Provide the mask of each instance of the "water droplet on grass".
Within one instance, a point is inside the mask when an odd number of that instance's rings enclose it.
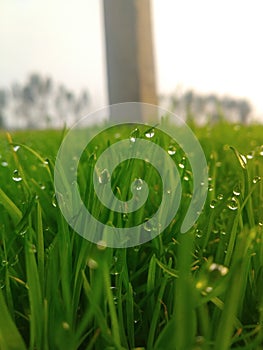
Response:
[[[124,213],[123,215],[122,213],[122,220],[126,222],[128,221],[128,214]]]
[[[105,184],[109,182],[110,178],[110,174],[108,170],[109,169],[105,169],[103,170],[102,170],[100,174],[98,179],[100,184]]]
[[[97,248],[100,250],[105,250],[107,247],[106,241],[102,240],[101,240],[97,242]]]
[[[218,194],[217,198],[218,200],[222,200],[224,196],[222,195],[224,194]]]
[[[29,253],[33,253],[33,254],[37,252],[36,246],[33,244],[29,244],[29,245],[28,249]]]
[[[212,263],[209,268],[209,271],[212,272],[219,272],[221,276],[225,276],[228,272],[229,271],[228,268],[222,265],[216,263]]]
[[[54,193],[52,197],[52,202],[51,202],[53,207],[57,207],[56,194]]]
[[[250,160],[251,159],[253,159],[254,155],[254,151],[252,151],[248,153],[246,157],[246,158]]]
[[[240,189],[240,188],[238,185],[234,187],[236,188],[233,189],[233,194],[237,196],[239,196],[241,192]]]
[[[15,145],[13,148],[14,152],[17,152],[20,148],[20,146],[19,145]]]
[[[22,181],[22,178],[19,173],[18,170],[14,170],[12,178],[15,182],[18,182]]]
[[[259,155],[262,156],[263,156],[263,145],[260,146]]]
[[[8,167],[8,163],[6,161],[2,161],[1,163],[2,167]]]
[[[142,188],[143,184],[143,180],[139,178],[140,179],[136,179],[133,183],[133,188],[138,191],[140,191]]]
[[[253,183],[255,184],[259,182],[260,180],[261,182],[261,177],[259,176],[257,176],[253,178]]]
[[[88,267],[91,269],[96,269],[98,267],[98,263],[94,260],[95,259],[89,258],[87,262]]]
[[[185,163],[186,159],[184,156],[181,161],[178,165],[181,169],[184,169],[185,167]]]
[[[135,128],[130,134],[130,141],[133,143],[135,143],[137,138],[138,138],[140,133],[138,128]]]
[[[203,235],[203,234],[202,230],[198,229],[196,229],[196,236],[197,238],[201,238]]]
[[[210,293],[213,289],[213,287],[209,286],[208,285],[205,289],[205,292]]]
[[[213,186],[211,185],[208,186],[208,190],[209,192],[213,191]]]
[[[217,201],[216,200],[212,200],[210,204],[210,208],[214,209],[216,207]]]
[[[155,133],[154,129],[151,129],[145,132],[145,136],[148,138],[152,138],[155,134]]]
[[[8,261],[6,260],[2,260],[2,266],[4,267],[8,266]]]
[[[148,232],[151,232],[152,228],[152,226],[149,222],[148,219],[143,225],[144,230]]]
[[[176,152],[176,147],[174,145],[170,145],[168,148],[168,154],[170,155],[174,155]]]
[[[230,210],[234,210],[233,211],[238,209],[238,202],[236,198],[234,197],[232,197],[231,200],[229,200],[227,205]]]

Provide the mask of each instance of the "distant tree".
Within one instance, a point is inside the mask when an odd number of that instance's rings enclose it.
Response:
[[[43,77],[37,73],[35,73],[30,75],[25,84],[20,84],[16,83],[12,85],[9,103],[1,104],[0,100],[0,117],[3,109],[9,109],[10,123],[13,127],[21,128],[22,127],[32,128],[53,127],[60,126],[66,123],[70,123],[74,122],[80,117],[83,112],[87,113],[89,105],[88,91],[83,91],[77,96],[73,91],[62,85],[57,86],[50,77]]]
[[[202,121],[207,120],[214,122],[224,119],[237,122],[246,123],[249,121],[249,117],[252,110],[250,102],[245,99],[234,98],[229,96],[220,97],[214,94],[203,95],[192,90],[188,90],[183,93],[176,92],[170,96],[167,97],[169,106],[177,115],[185,115],[187,120],[190,121],[193,119]]]

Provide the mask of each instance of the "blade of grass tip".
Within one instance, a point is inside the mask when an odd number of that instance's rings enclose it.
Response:
[[[243,177],[244,197],[245,198],[247,197],[249,192],[250,192],[250,183],[249,174],[247,168],[247,161],[246,157],[237,151],[235,147],[230,146],[230,148],[234,153],[239,162],[240,165],[242,169]],[[248,216],[249,223],[251,228],[255,226],[253,210],[252,201],[251,197],[249,196],[246,208]]]
[[[12,219],[15,224],[17,224],[22,218],[22,213],[20,210],[10,198],[6,195],[4,191],[0,188],[0,200],[2,204]]]
[[[43,158],[40,154],[30,147],[24,144],[18,143],[15,144],[18,145],[22,148],[23,148],[29,152],[30,153],[34,155],[41,163],[42,164],[46,164],[46,159]],[[49,166],[47,166],[45,167],[47,171],[52,183],[53,183],[53,177]]]
[[[26,347],[21,335],[18,330],[10,315],[3,296],[2,291],[0,288],[0,311],[1,309],[0,318],[0,349],[5,350],[26,350]]]

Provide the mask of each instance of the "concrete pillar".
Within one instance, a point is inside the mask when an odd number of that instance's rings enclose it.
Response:
[[[157,104],[155,75],[153,51],[150,4],[150,0],[104,0],[104,12],[105,32],[107,63],[109,104],[125,102],[144,102],[153,104]]]

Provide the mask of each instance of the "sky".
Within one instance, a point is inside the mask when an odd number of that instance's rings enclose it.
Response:
[[[159,94],[171,93],[179,87],[186,89],[191,88],[204,93],[213,92],[223,95],[248,98],[256,108],[256,116],[263,116],[263,53],[262,36],[263,32],[262,9],[262,0],[198,0],[152,0],[153,35],[157,85]],[[77,91],[86,88],[91,93],[91,109],[95,110],[107,104],[107,89],[102,0],[0,0],[0,88],[10,86],[13,81],[23,82],[31,72],[39,72],[53,77],[56,82],[61,83]]]

